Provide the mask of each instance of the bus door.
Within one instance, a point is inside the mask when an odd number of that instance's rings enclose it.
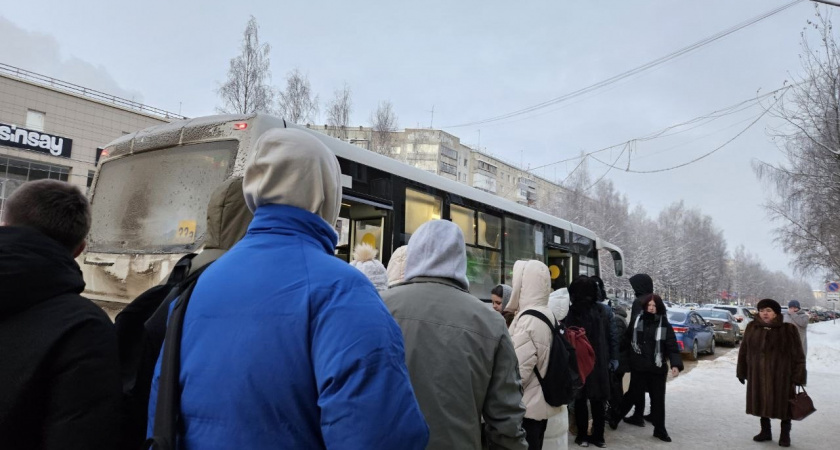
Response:
[[[355,195],[350,195],[345,193],[342,198],[342,203],[339,218],[336,224],[336,228],[339,238],[338,246],[336,248],[336,256],[348,262],[353,260],[353,250],[359,243],[366,243],[377,249],[377,259],[382,260],[386,237],[390,234],[386,228],[390,223],[390,216],[393,210],[392,205],[381,201],[375,201]]]
[[[572,255],[567,248],[553,244],[549,244],[547,251],[547,263],[551,277],[551,289],[555,290],[566,287],[570,284],[572,275]]]

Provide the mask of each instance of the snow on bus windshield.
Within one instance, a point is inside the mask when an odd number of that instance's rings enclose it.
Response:
[[[207,206],[211,193],[230,174],[237,147],[237,140],[196,144],[141,153],[102,163],[92,199],[93,224],[89,235],[89,251],[108,253],[182,253],[194,250],[205,232]]]

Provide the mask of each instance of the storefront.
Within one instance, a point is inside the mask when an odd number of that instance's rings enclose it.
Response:
[[[0,63],[0,218],[7,198],[25,181],[44,179],[54,179],[73,183],[85,191],[92,181],[96,166],[97,149],[119,136],[151,126],[182,118],[175,114]]]

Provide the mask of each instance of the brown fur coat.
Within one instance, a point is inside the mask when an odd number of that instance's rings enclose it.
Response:
[[[765,324],[758,317],[747,326],[739,352],[737,368],[737,378],[747,381],[746,413],[760,417],[765,417],[785,420],[790,418],[789,400],[793,397],[795,386],[806,384],[806,360],[797,328],[792,324],[784,323],[780,315],[769,324]]]

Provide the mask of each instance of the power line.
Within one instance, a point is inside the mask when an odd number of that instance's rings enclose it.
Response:
[[[641,137],[615,144],[574,157],[571,157],[531,168],[529,172],[550,166],[580,159],[592,155],[610,150],[627,144],[632,141],[648,141],[662,137],[668,137],[692,129],[682,130],[668,135],[664,134],[671,130],[700,122],[705,120],[712,121],[750,108],[762,100],[766,98],[789,89],[805,82],[805,81],[793,85],[789,85],[769,92],[760,96],[738,102],[734,104],[677,124],[672,125]]]
[[[796,5],[805,0],[795,0],[789,3],[759,15],[753,18],[703,39],[683,48],[619,74],[588,86],[540,103],[508,113],[488,118],[460,124],[441,127],[444,128],[455,128],[471,126],[500,121],[539,110],[574,98],[602,88],[670,61],[714,42]]]
[[[712,150],[688,162],[666,168],[650,170],[637,170],[625,169],[626,172],[632,173],[645,174],[658,173],[673,170],[684,167],[699,161],[711,155],[720,150],[735,140],[742,135],[758,122],[762,118],[767,114],[770,110],[781,98],[781,95],[773,104],[770,108],[765,109],[760,115],[745,128],[733,137],[724,143]],[[610,164],[600,160],[593,156],[593,159],[612,168],[615,168],[614,164]]]

